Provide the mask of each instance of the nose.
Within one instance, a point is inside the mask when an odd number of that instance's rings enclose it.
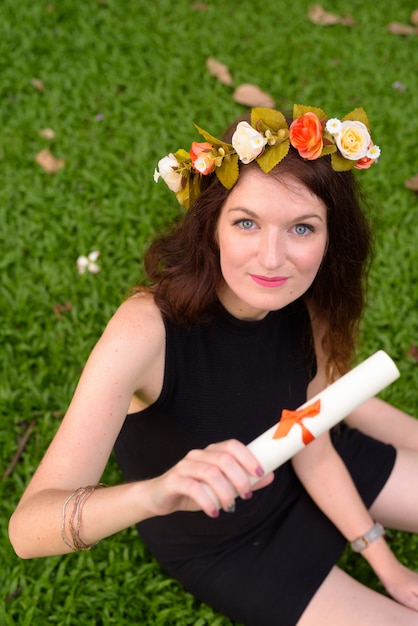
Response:
[[[264,235],[260,240],[260,244],[258,252],[258,257],[259,261],[264,268],[268,270],[273,270],[278,268],[283,265],[286,259],[286,243],[280,233],[274,230],[264,231]]]

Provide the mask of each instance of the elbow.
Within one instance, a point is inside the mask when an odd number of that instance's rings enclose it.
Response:
[[[19,515],[16,511],[10,519],[9,523],[8,532],[10,542],[17,556],[22,559],[29,559],[34,557],[36,555],[30,549],[30,542],[24,529],[22,529],[19,519]]]

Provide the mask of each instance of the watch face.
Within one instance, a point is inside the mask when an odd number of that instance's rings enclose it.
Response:
[[[359,552],[365,548],[368,544],[364,537],[361,537],[350,543],[352,548],[355,552]]]
[[[358,538],[351,543],[352,550],[356,552],[360,552],[373,542],[375,540],[381,536],[385,534],[385,529],[380,523],[376,523],[364,536]]]

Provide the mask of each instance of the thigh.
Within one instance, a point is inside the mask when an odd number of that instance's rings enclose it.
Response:
[[[389,477],[383,488],[372,505],[370,511],[374,518],[390,528],[418,533],[418,452],[402,449],[398,449],[395,464]]]
[[[335,566],[322,584],[308,605],[296,626],[351,626],[355,625],[368,626],[416,626],[418,622],[418,613],[397,603],[393,600],[363,585]]]

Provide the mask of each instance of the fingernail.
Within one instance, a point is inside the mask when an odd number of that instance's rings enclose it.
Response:
[[[218,518],[219,516],[219,510],[215,509],[214,509],[211,514],[212,517],[214,518]]]
[[[236,507],[235,502],[232,502],[232,503],[228,505],[227,510],[228,513],[232,513],[235,512]]]
[[[253,493],[254,492],[250,491],[245,494],[244,495],[244,499],[246,499],[247,500],[252,498],[253,497]]]
[[[261,477],[264,476],[264,471],[262,467],[260,466],[258,467],[257,467],[256,471],[257,477],[258,475],[261,479]]]

